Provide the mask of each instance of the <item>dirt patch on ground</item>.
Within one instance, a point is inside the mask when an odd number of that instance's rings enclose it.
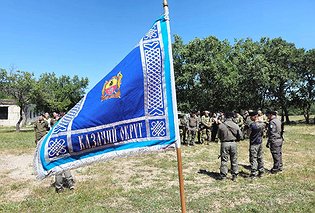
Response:
[[[5,183],[1,191],[1,197],[0,195],[1,200],[7,200],[7,199],[15,201],[21,201],[27,197],[31,192],[29,186],[36,186],[43,185],[48,187],[51,185],[52,179],[48,178],[42,181],[38,181],[35,176],[33,166],[33,154],[28,154],[16,155],[6,154],[0,153],[0,179],[1,183]]]
[[[1,154],[0,157],[0,162],[2,162],[0,165],[0,172],[1,176],[5,175],[13,181],[16,180],[35,180],[35,177],[33,169],[33,155],[29,154],[15,155],[5,155]]]

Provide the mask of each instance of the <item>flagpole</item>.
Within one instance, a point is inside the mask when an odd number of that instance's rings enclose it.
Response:
[[[175,144],[176,144],[177,159],[178,167],[179,182],[180,190],[180,195],[181,207],[182,213],[186,213],[185,195],[184,190],[184,182],[182,166],[182,162],[181,149],[180,144],[181,144],[180,140],[179,131],[179,127],[177,126],[176,129],[176,136],[177,140]],[[175,101],[174,108],[174,122],[176,126],[177,124],[178,126],[178,120],[177,105],[176,96],[175,83],[173,83],[173,88],[171,89],[175,92],[174,96],[175,98],[174,103]],[[165,17],[167,22],[169,22],[169,11],[168,4],[167,0],[163,0],[163,5]],[[172,82],[175,82],[174,72],[173,65],[173,61],[172,59],[171,62],[171,69],[172,75],[171,73],[172,78]],[[170,57],[172,58],[171,43],[169,48],[171,52]],[[168,30],[169,34],[169,41],[171,41],[170,34],[170,30]]]

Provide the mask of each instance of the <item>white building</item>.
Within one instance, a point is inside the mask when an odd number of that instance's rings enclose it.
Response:
[[[7,99],[0,99],[0,126],[15,126],[17,123],[20,117],[20,107],[16,105],[16,104],[15,100]],[[35,121],[38,115],[35,111],[35,105],[28,105],[26,108],[25,113],[23,113],[23,119],[21,125],[29,124]]]

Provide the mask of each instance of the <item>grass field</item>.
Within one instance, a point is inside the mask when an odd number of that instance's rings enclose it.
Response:
[[[32,168],[32,157],[35,149],[34,140],[34,135],[32,131],[15,132],[10,129],[0,129],[0,177],[1,181],[0,196],[0,212],[181,212],[180,204],[176,152],[172,150],[158,153],[119,159],[97,164],[72,171],[76,181],[76,189],[57,194],[51,186],[52,178],[47,178],[42,181],[36,181]],[[218,158],[220,144],[214,143],[207,145],[197,145],[193,147],[182,146],[183,169],[185,184],[185,191],[187,212],[315,212],[315,125],[293,125],[286,126],[285,139],[283,150],[284,172],[275,175],[267,174],[261,178],[253,180],[249,179],[248,141],[240,141],[239,146],[239,168],[240,174],[237,182],[233,182],[229,179],[224,182],[217,180],[220,162]],[[266,169],[270,169],[272,165],[272,159],[269,150],[265,148],[264,153]]]

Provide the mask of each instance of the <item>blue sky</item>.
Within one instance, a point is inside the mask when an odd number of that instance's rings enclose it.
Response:
[[[157,18],[163,13],[162,0],[40,0],[0,0],[0,67],[8,70],[13,67],[19,70],[33,72],[37,78],[44,72],[54,72],[59,76],[64,75],[88,77],[90,81],[89,89],[91,88],[128,54]],[[249,37],[256,41],[263,37],[281,37],[289,42],[295,43],[298,48],[315,49],[315,0],[220,0],[200,0],[196,1],[180,0],[168,0],[171,20],[171,33],[180,35],[186,43],[197,37],[202,38],[209,36],[217,36],[220,40],[227,39],[232,43],[236,39]]]

